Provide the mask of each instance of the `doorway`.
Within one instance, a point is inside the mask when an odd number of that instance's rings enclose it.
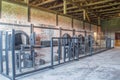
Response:
[[[115,46],[120,46],[120,33],[115,33]]]

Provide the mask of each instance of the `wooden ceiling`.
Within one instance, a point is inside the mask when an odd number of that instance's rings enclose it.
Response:
[[[83,20],[83,19],[90,22],[95,22],[99,19],[97,18],[106,19],[110,19],[114,17],[120,17],[120,0],[11,0],[14,1],[23,2],[35,7],[41,8],[54,11],[59,14],[62,14],[71,16],[71,17]]]

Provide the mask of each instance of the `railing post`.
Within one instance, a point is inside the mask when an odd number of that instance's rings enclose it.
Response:
[[[77,60],[79,60],[79,42],[78,44],[79,38],[75,38],[77,39],[77,44],[76,42],[77,48]]]
[[[90,38],[90,55],[92,55],[92,53],[93,45],[92,47],[93,41],[91,36]]]
[[[84,53],[86,56],[86,46],[87,48],[86,43],[87,38],[86,40],[87,36],[87,32],[85,30],[84,36],[85,34],[84,39]]]
[[[0,73],[4,72],[3,71],[3,64],[2,51],[2,31],[0,31]]]
[[[53,38],[51,38],[51,65],[52,69],[54,64],[53,63]]]
[[[5,53],[6,57],[5,55],[6,65],[6,75],[9,75],[9,65],[8,52],[8,39],[9,41],[8,36],[8,32],[6,32],[5,35]]]
[[[58,38],[58,64],[60,64],[61,54],[61,38]]]
[[[72,30],[72,34],[74,37],[75,33],[75,29]]]
[[[15,69],[16,71],[15,66],[15,30],[13,28],[12,33],[12,41],[11,39],[12,45],[11,44],[12,48],[12,80],[15,80],[15,73],[16,73]]]
[[[34,25],[32,23],[30,26],[30,33],[32,34],[34,31]]]

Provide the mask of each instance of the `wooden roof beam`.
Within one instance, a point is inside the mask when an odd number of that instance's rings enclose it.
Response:
[[[82,8],[80,11],[80,9],[78,10],[66,12],[69,14],[70,13],[74,13],[83,12]]]
[[[89,12],[93,13],[96,17],[99,15],[94,12],[88,9],[81,7],[83,6],[77,3],[74,3],[73,0],[69,0],[67,1],[74,5],[78,7],[80,9],[78,10],[84,9],[88,12]]]
[[[34,5],[35,4],[37,0],[32,0],[34,1],[29,1],[31,2],[29,3]]]
[[[116,8],[105,9],[97,11],[98,12],[105,12],[117,10],[120,10],[120,6]]]
[[[98,13],[105,12],[116,10],[120,10],[120,7],[116,8],[114,8],[102,10],[96,11],[94,12],[100,12]],[[84,10],[75,10],[73,11],[69,11],[68,14],[81,12]]]
[[[63,7],[63,3],[61,4],[60,4],[47,8],[49,9],[53,9],[61,7]],[[67,2],[66,5],[67,5],[71,4]]]
[[[107,14],[105,15],[115,13],[120,13],[120,10],[116,11],[114,11],[101,13],[101,15],[104,15]]]
[[[100,6],[98,6],[90,8],[91,10],[94,9],[92,10],[96,9],[100,9],[113,6],[120,5],[120,2],[116,3],[115,3],[108,5],[108,4]],[[68,7],[67,10],[71,10],[79,7],[75,6],[72,6],[74,7]],[[63,11],[63,9],[62,9],[58,11]],[[87,4],[86,3],[86,5],[87,5]],[[89,8],[88,7],[88,9],[89,9]]]
[[[87,7],[96,5],[101,4],[108,3],[109,2],[113,2],[115,0],[103,0],[105,1],[100,1],[92,3],[86,4],[88,5],[83,5],[83,7]]]
[[[91,8],[92,9],[99,9],[103,8],[110,7],[118,5],[120,5],[120,2],[111,4],[107,5],[109,4],[105,5],[99,6]]]
[[[40,6],[50,3],[57,1],[55,0],[48,0],[41,3],[39,3],[35,6]]]
[[[71,7],[67,7],[66,11],[67,10],[70,10],[78,8],[77,6],[73,6]],[[59,9],[60,12],[63,11],[63,7],[60,11]]]
[[[105,10],[98,11],[98,12],[102,12],[115,10],[119,10],[120,8],[119,6],[118,8],[114,8]],[[76,10],[74,11],[69,11],[68,14],[73,13],[83,12],[81,11],[83,10]],[[120,4],[120,3],[116,3],[119,4]],[[105,6],[100,6],[103,7]]]

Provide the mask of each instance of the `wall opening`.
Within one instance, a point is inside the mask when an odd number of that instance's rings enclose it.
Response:
[[[120,46],[120,32],[116,32],[118,33],[115,33],[115,46]]]

